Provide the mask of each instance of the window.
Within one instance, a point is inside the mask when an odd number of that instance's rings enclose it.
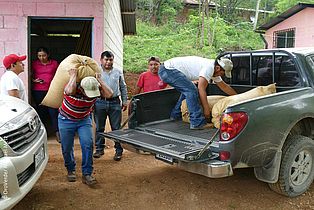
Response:
[[[271,55],[266,55],[264,56],[253,56],[252,70],[253,76],[253,84],[256,85],[268,85],[273,83],[273,75],[272,66],[273,62],[272,57]]]
[[[233,66],[232,75],[232,82],[233,84],[244,85],[250,85],[250,57],[248,56],[245,56],[241,57],[232,57]],[[228,79],[227,77],[226,79]]]
[[[312,71],[311,72],[312,75],[314,75],[314,55],[310,55],[306,57],[306,60]]]
[[[295,45],[295,28],[292,28],[290,29],[279,31],[274,32],[274,46],[278,48],[285,48],[294,47]]]
[[[310,55],[312,56],[307,56],[306,59],[309,65],[314,72],[314,55]]]
[[[274,83],[279,87],[301,87],[301,78],[295,65],[293,59],[289,55],[282,53],[269,53],[265,54],[261,53],[254,53],[251,58],[252,62],[252,66],[250,68],[250,55],[232,55],[233,67],[232,73],[232,77],[229,83],[239,85],[246,85],[263,86],[268,85]]]
[[[275,81],[277,86],[288,87],[294,87],[301,86],[301,80],[298,72],[292,59],[288,56],[281,56],[281,55],[275,57]]]

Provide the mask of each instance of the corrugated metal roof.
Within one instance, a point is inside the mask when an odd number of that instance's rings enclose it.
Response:
[[[281,22],[297,13],[302,10],[308,7],[314,7],[314,4],[298,3],[298,4],[292,7],[276,17],[272,19],[268,22],[260,26],[257,30],[257,32],[261,32],[270,28],[271,28]]]
[[[132,35],[136,34],[136,20],[135,13],[136,5],[134,0],[120,0],[121,15],[122,19],[123,31],[124,35]]]

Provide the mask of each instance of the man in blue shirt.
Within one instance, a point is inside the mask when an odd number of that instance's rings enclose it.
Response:
[[[101,55],[101,60],[102,76],[102,80],[113,90],[113,94],[112,98],[100,98],[96,100],[94,113],[96,125],[96,141],[95,139],[96,150],[92,157],[96,158],[100,158],[104,153],[105,144],[105,140],[100,134],[104,132],[107,116],[109,116],[109,120],[112,130],[120,129],[122,116],[122,110],[125,111],[127,107],[127,87],[123,75],[122,71],[118,69],[113,67],[114,56],[112,52],[108,51],[104,51]],[[123,149],[119,143],[116,141],[114,146],[115,150],[114,161],[120,161],[123,153]],[[122,104],[120,98],[121,96]]]

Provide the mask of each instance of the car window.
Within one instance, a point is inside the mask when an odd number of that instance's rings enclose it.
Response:
[[[264,56],[253,56],[252,61],[252,63],[253,85],[261,86],[262,85],[268,85],[273,83],[273,72],[272,68],[273,64],[272,56],[271,55],[268,55]]]
[[[244,85],[250,85],[250,58],[249,56],[246,56],[242,57],[232,57],[233,66],[232,75],[232,82],[233,84]]]
[[[227,79],[231,84],[244,85],[265,86],[276,82],[276,86],[287,87],[297,87],[301,86],[301,81],[299,73],[296,68],[294,62],[290,56],[284,53],[281,52],[273,54],[271,53],[266,54],[256,53],[252,55],[252,73],[250,74],[250,54],[239,55],[235,55],[231,56],[233,62],[233,66],[232,75],[231,81]],[[310,58],[313,65],[314,60],[314,56]]]
[[[310,55],[312,56],[308,56],[307,55],[306,60],[311,68],[313,73],[314,71],[314,55]]]
[[[295,65],[294,61],[288,56],[284,56],[280,55],[282,56],[276,56],[275,59],[275,81],[277,86],[290,87],[294,87],[301,86],[300,80],[301,81],[300,77]]]

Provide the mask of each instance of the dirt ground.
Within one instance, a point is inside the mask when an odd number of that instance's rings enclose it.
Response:
[[[81,183],[81,152],[77,139],[75,145],[75,155],[77,163],[77,170],[78,180],[73,183],[67,182],[60,145],[56,141],[54,137],[50,137],[48,141],[49,160],[48,165],[38,182],[28,194],[14,209],[18,210],[33,209],[85,209],[187,209],[191,210],[210,209],[218,209],[237,210],[250,209],[254,210],[261,209],[280,209],[284,210],[295,209],[314,209],[314,184],[305,194],[295,198],[288,198],[277,194],[269,189],[267,184],[259,181],[255,178],[253,169],[239,169],[234,172],[234,176],[217,179],[212,179],[199,175],[187,172],[166,163],[156,160],[153,156],[124,151],[122,161],[118,162],[113,160],[114,151],[112,141],[107,141],[109,148],[105,151],[105,155],[99,159],[94,159],[94,175],[98,181],[96,188],[91,188]],[[135,78],[131,81],[125,77],[129,87],[135,84]]]

